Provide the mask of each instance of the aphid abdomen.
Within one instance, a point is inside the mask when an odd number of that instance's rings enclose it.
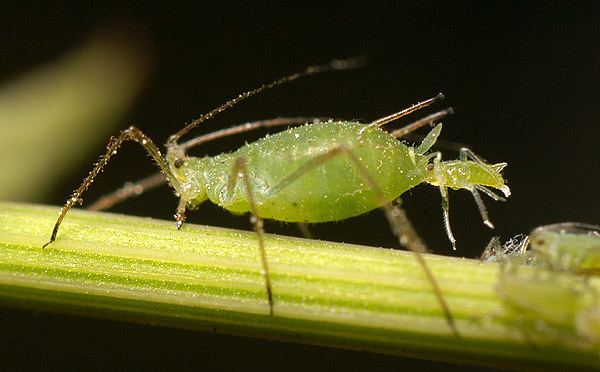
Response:
[[[206,172],[208,197],[212,201],[233,212],[244,213],[249,208],[243,183],[237,182],[235,191],[226,193],[228,174],[220,173],[219,169],[232,169],[222,165],[241,156],[245,158],[252,183],[258,212],[261,217],[290,222],[322,222],[339,220],[362,214],[381,206],[380,199],[356,166],[347,155],[340,154],[307,171],[283,187],[279,187],[285,179],[317,157],[340,146],[352,151],[380,188],[389,202],[423,181],[423,172],[427,163],[425,158],[418,155],[414,157],[409,156],[409,148],[382,130],[375,128],[361,132],[366,125],[354,122],[331,122],[317,125],[308,125],[291,129],[265,138],[241,148],[233,153],[212,158],[215,165]]]

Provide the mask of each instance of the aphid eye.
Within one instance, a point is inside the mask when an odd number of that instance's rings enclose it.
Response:
[[[174,162],[174,164],[175,168],[179,168],[184,165],[184,160],[182,159],[176,159]]]
[[[535,242],[539,245],[543,245],[545,244],[545,240],[543,239],[539,239]]]

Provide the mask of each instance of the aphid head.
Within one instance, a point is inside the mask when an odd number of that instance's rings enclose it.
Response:
[[[538,227],[531,232],[530,236],[532,249],[540,259],[553,269],[557,270],[577,272],[598,272],[600,269],[600,227],[582,223],[567,222]]]
[[[167,158],[170,168],[180,185],[180,190],[177,190],[183,200],[187,200],[188,208],[194,209],[207,199],[206,181],[204,175],[206,158],[190,157],[176,157],[168,153]]]

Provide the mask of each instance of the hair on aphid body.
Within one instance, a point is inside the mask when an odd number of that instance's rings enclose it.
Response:
[[[442,124],[437,124],[417,147],[405,145],[396,139],[424,126],[432,125],[453,111],[447,108],[390,133],[381,129],[384,125],[430,105],[444,98],[441,93],[406,109],[367,124],[354,121],[326,121],[294,127],[245,145],[232,152],[211,156],[197,157],[186,155],[190,148],[220,138],[260,128],[295,125],[314,122],[314,118],[280,118],[249,123],[215,132],[180,143],[181,137],[200,124],[236,104],[265,90],[306,76],[328,71],[356,68],[363,63],[362,59],[346,59],[308,68],[241,94],[190,123],[169,138],[166,145],[167,151],[164,157],[153,142],[136,127],[127,128],[111,141],[105,154],[63,207],[46,246],[55,240],[60,224],[75,200],[79,199],[124,141],[137,141],[152,158],[180,199],[175,215],[177,227],[182,227],[187,209],[196,209],[207,200],[234,213],[251,213],[261,257],[269,313],[273,314],[275,303],[264,239],[263,218],[289,222],[310,223],[343,220],[381,207],[398,241],[413,252],[431,285],[452,332],[459,334],[440,288],[421,254],[426,249],[399,205],[391,203],[406,191],[422,183],[428,183],[438,188],[441,194],[445,229],[454,248],[455,241],[450,228],[448,189],[466,189],[472,193],[485,224],[492,227],[479,191],[497,200],[504,200],[489,188],[498,189],[507,197],[509,191],[500,173],[506,163],[488,164],[467,149],[462,149],[458,160],[442,161],[440,152],[429,152],[441,132]],[[104,200],[101,206],[111,205],[142,190],[160,185],[160,179],[151,177],[122,190],[121,194]]]

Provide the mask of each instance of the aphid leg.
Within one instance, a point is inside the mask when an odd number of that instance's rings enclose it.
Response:
[[[494,224],[490,221],[487,209],[479,193],[475,187],[472,187],[468,189],[472,195],[478,208],[479,212],[484,224],[490,228],[490,229],[494,229]]]
[[[364,57],[355,57],[346,59],[336,60],[321,65],[311,66],[301,71],[262,85],[259,87],[245,92],[228,101],[191,122],[175,134],[169,137],[167,144],[167,148],[177,147],[177,141],[184,135],[203,122],[224,111],[242,101],[269,89],[291,82],[300,78],[326,72],[352,69],[362,67],[365,63]]]
[[[315,124],[329,119],[324,118],[308,117],[295,117],[293,118],[276,118],[246,123],[225,129],[212,132],[192,139],[179,145],[183,150],[222,138],[258,129],[290,125],[300,125],[306,123]],[[161,172],[133,182],[128,182],[122,187],[109,194],[105,195],[86,208],[89,210],[93,210],[97,211],[106,210],[131,198],[136,197],[146,192],[161,186],[167,182],[165,177]]]
[[[433,154],[433,169],[440,192],[442,200],[442,204],[443,220],[446,233],[451,243],[454,251],[456,248],[456,240],[452,232],[450,223],[449,214],[449,197],[448,193],[441,170],[440,164],[441,162],[441,152],[437,152]]]
[[[487,245],[480,257],[481,261],[488,262],[498,262],[501,254],[502,254],[502,245],[499,236],[495,236],[490,239]]]
[[[482,192],[488,196],[489,197],[496,201],[506,201],[506,198],[503,197],[498,195],[492,191],[488,188],[480,185],[474,185],[475,189],[476,189]]]
[[[99,211],[106,210],[131,198],[134,198],[146,192],[161,186],[167,183],[166,177],[161,173],[157,173],[134,182],[126,182],[123,187],[120,188],[109,194],[105,195],[87,207],[86,209],[90,210]]]
[[[394,235],[398,238],[401,245],[411,251],[426,253],[429,251],[417,232],[407,215],[405,210],[401,206],[401,199],[397,198],[394,203],[390,203],[391,211],[397,223],[395,224],[389,224],[392,230],[396,229],[398,231],[394,231]]]
[[[460,149],[459,154],[459,159],[464,161],[469,159],[481,165],[489,166],[486,162],[479,157],[471,150],[468,148],[464,147]]]
[[[251,181],[250,181],[245,159],[244,157],[238,157],[236,161],[229,177],[228,188],[228,193],[233,193],[235,186],[240,175],[243,181],[246,191],[248,200],[250,205],[251,221],[254,227],[257,236],[262,265],[263,268],[262,273],[264,279],[269,307],[269,314],[273,316],[273,299],[269,268],[267,258],[264,239],[264,226],[263,219],[258,215]]]
[[[361,162],[356,156],[353,151],[343,146],[338,145],[323,153],[316,156],[285,178],[278,184],[269,189],[268,196],[274,195],[292,183],[307,172],[314,168],[339,155],[344,155],[348,157],[379,199],[381,203],[381,207],[394,233],[401,244],[410,241],[410,236],[411,232],[404,230],[407,226],[402,219],[408,220],[406,216],[401,208],[394,208],[391,203],[387,202],[381,189]],[[416,259],[426,276],[431,285],[435,295],[441,307],[447,322],[453,333],[458,337],[459,333],[447,303],[437,281],[427,265],[425,260],[421,252],[422,248],[416,248],[414,244],[407,244],[406,247],[413,252]]]
[[[138,128],[132,126],[127,129],[122,131],[117,137],[112,137],[109,142],[106,152],[95,165],[83,182],[71,195],[62,208],[55,224],[49,241],[41,247],[44,248],[55,240],[59,227],[67,213],[76,203],[82,204],[82,194],[90,187],[94,180],[108,163],[111,157],[116,154],[121,145],[126,141],[134,141],[138,143],[142,146],[155,162],[162,172],[168,179],[173,187],[178,191],[180,187],[177,180],[170,170],[166,161],[159,150],[149,137],[142,133]]]
[[[180,229],[185,221],[186,217],[186,208],[188,201],[188,200],[183,198],[183,196],[182,196],[179,201],[178,206],[176,212],[174,216],[176,223],[177,229]]]
[[[300,231],[303,237],[307,239],[313,239],[313,235],[306,223],[298,222],[300,223],[297,223],[298,228]]]
[[[497,173],[501,171],[507,164],[506,163],[488,164],[480,158],[471,150],[465,147],[462,147],[459,152],[459,159],[463,161],[469,160],[469,159],[481,165],[483,169],[487,169],[489,172],[493,172]],[[487,195],[493,199],[497,201],[506,201],[506,199],[496,194],[489,189],[483,186],[478,185],[474,187],[483,192]],[[505,185],[500,189],[507,198],[511,193],[509,187]]]
[[[498,195],[497,195],[489,189],[483,186],[477,185],[471,185],[467,189],[470,191],[475,201],[484,224],[490,228],[494,230],[494,224],[490,221],[487,209],[478,191],[481,191],[493,199],[497,201],[505,201],[505,199]],[[459,160],[464,161],[471,160],[481,165],[486,168],[490,168],[490,165],[486,163],[477,156],[469,149],[462,147],[459,152]]]

